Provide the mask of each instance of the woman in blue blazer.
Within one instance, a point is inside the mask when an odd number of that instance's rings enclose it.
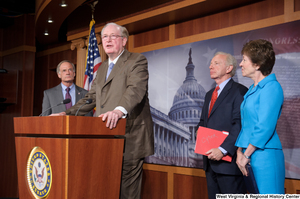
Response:
[[[275,54],[271,43],[265,40],[254,40],[245,44],[242,50],[243,59],[240,65],[242,68],[242,75],[250,78],[255,82],[250,87],[248,91],[244,96],[244,100],[241,105],[241,122],[242,128],[236,142],[236,146],[239,147],[237,153],[237,158],[236,163],[245,177],[249,174],[244,165],[251,164],[260,194],[284,194],[285,169],[284,156],[281,143],[276,130],[277,121],[280,116],[284,99],[282,87],[276,79],[275,74],[270,74],[275,62]]]

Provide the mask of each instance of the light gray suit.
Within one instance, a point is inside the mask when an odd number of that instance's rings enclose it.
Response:
[[[61,84],[57,85],[57,86],[44,91],[44,95],[42,107],[42,112],[42,116],[47,116],[53,113],[59,113],[67,110],[64,104],[57,106],[56,105],[63,101],[64,99],[63,95],[62,90]],[[83,98],[88,91],[82,88],[75,85],[75,91],[76,97],[75,95],[76,103],[82,98]],[[90,112],[85,116],[91,116],[93,115],[92,112]],[[52,108],[47,111],[46,110],[52,106],[56,106]],[[43,113],[45,111],[47,112]]]

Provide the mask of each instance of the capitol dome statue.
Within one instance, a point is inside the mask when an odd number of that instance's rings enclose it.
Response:
[[[194,75],[194,71],[195,67],[192,61],[192,49],[190,49],[189,54],[189,59],[188,63],[186,67],[186,77],[181,86],[177,91],[174,97],[173,104],[168,115],[170,119],[182,124],[188,128],[191,136],[189,140],[188,146],[189,166],[192,167],[202,167],[202,155],[194,153],[195,144],[196,138],[196,128],[199,122],[206,92],[202,86],[198,84],[196,79]]]
[[[189,54],[189,59],[188,63],[186,67],[186,77],[181,87],[177,91],[174,97],[173,104],[168,115],[169,115],[169,118],[183,124],[188,127],[192,135],[193,135],[196,129],[195,128],[199,122],[202,109],[206,92],[202,86],[198,84],[196,79],[194,75],[194,71],[195,67],[192,61],[192,49],[190,49]],[[194,136],[191,137],[192,141],[194,142]]]
[[[195,143],[195,134],[197,125],[199,122],[206,92],[202,86],[198,84],[194,74],[195,67],[192,61],[192,49],[190,49],[188,63],[186,67],[186,77],[183,83],[177,91],[174,97],[173,104],[168,115],[166,115],[153,107],[150,107],[153,121],[154,137],[154,155],[146,157],[145,161],[149,163],[170,165],[185,166],[199,168],[203,168],[203,160],[202,155],[194,153]]]

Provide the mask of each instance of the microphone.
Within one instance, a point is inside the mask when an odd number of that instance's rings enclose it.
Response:
[[[76,117],[79,111],[84,105],[92,103],[93,100],[91,99],[87,99],[85,103],[84,104],[80,106],[75,115]]]
[[[56,105],[51,107],[50,107],[43,112],[38,116],[40,116],[50,109],[58,106],[63,104],[67,104],[71,102],[71,99],[66,99]]]

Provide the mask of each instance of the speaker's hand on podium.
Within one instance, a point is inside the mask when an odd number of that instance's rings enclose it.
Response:
[[[67,114],[65,112],[61,112],[59,113],[55,113],[48,116],[65,116]]]
[[[99,117],[102,117],[102,121],[105,121],[106,119],[106,127],[110,128],[111,129],[116,127],[118,120],[125,114],[121,111],[116,109],[115,110],[106,112],[106,113],[99,115]]]

